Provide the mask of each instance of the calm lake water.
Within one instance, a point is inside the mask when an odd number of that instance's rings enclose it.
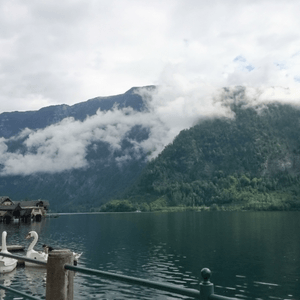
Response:
[[[83,253],[78,265],[84,267],[98,269],[198,289],[201,268],[208,267],[212,272],[211,280],[215,285],[215,292],[220,295],[236,297],[242,299],[300,299],[300,212],[189,212],[185,213],[131,213],[62,215],[58,218],[46,219],[39,223],[33,222],[29,224],[0,224],[1,231],[8,231],[7,244],[20,244],[28,247],[30,242],[24,236],[31,230],[38,231],[39,239],[35,249],[40,251],[44,242],[56,248],[68,248],[74,251]],[[77,273],[75,277],[75,286],[74,299],[187,299],[189,298],[155,290],[106,280]],[[12,273],[0,276],[0,283],[45,299],[45,287],[46,273],[44,268],[18,268]],[[1,299],[12,299],[18,296],[2,291]]]

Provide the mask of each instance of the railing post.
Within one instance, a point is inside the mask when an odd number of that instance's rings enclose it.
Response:
[[[203,279],[203,280],[200,284],[200,299],[202,300],[206,300],[210,299],[208,297],[212,294],[214,294],[214,287],[213,283],[210,282],[211,272],[208,268],[203,268],[201,271],[201,275]]]
[[[46,300],[73,300],[73,282],[74,272],[72,271],[65,270],[64,265],[69,264],[73,265],[74,260],[73,255],[71,251],[67,249],[61,250],[54,250],[49,253],[47,264],[47,271],[46,294]]]

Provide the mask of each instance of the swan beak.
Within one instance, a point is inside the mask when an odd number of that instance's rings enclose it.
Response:
[[[28,233],[25,238],[26,239],[27,239],[31,238],[31,234],[29,233]]]

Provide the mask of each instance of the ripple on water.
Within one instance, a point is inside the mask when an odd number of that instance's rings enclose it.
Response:
[[[184,227],[194,218],[178,220],[172,225],[173,214],[168,222],[156,223],[162,219],[162,214],[158,221],[154,215],[149,215],[149,219],[154,221],[147,225],[143,223],[137,224],[126,215],[116,215],[87,218],[78,216],[73,223],[72,217],[62,217],[44,222],[18,225],[14,224],[6,225],[0,223],[0,229],[8,231],[8,244],[20,244],[28,247],[29,241],[24,238],[28,231],[33,230],[39,232],[40,238],[36,248],[40,250],[43,243],[49,244],[55,248],[67,248],[83,254],[79,262],[79,266],[98,269],[126,275],[179,285],[184,287],[198,289],[199,284],[200,268],[208,266],[212,268],[216,294],[243,299],[299,299],[299,293],[295,286],[299,287],[299,265],[284,258],[284,267],[289,268],[285,272],[289,279],[274,277],[273,274],[279,274],[273,266],[273,261],[280,262],[280,258],[268,260],[271,255],[275,255],[281,248],[269,243],[263,244],[267,250],[262,252],[255,249],[256,241],[260,248],[265,237],[259,231],[247,231],[255,222],[244,223],[246,214],[230,227],[230,216],[227,214],[223,224],[217,226],[215,233],[210,235],[213,239],[207,244],[208,249],[205,253],[201,252],[202,246],[200,233],[202,224],[213,224],[210,219],[213,215],[211,213],[206,221],[206,215],[202,214],[200,219],[195,218],[191,228]],[[147,288],[101,279],[97,277],[76,273],[74,280],[74,292],[76,300],[95,299],[138,299],[142,300],[161,299],[187,299],[187,297],[177,296],[167,292],[162,292]],[[46,279],[45,270],[38,268],[19,268],[10,274],[0,275],[0,283],[37,296],[44,300]],[[290,256],[296,257],[294,253],[299,253],[299,242],[293,237],[292,252]],[[228,228],[229,235],[225,237],[219,235],[220,228]],[[232,266],[232,272],[225,278],[222,273],[228,266]],[[191,240],[181,233],[188,231],[193,234]],[[247,236],[245,247],[241,243],[241,236]],[[232,259],[235,263],[239,257],[239,266],[226,262]],[[12,295],[5,293],[5,300],[13,299]],[[286,226],[288,219],[284,218],[284,222],[280,226]],[[265,271],[258,274],[254,270],[258,269]],[[282,238],[287,235],[281,235],[279,241],[282,246]],[[262,224],[266,224],[265,215]],[[229,247],[226,253],[227,239]],[[285,244],[292,244],[286,239]],[[229,259],[224,261],[224,254]],[[210,225],[210,230],[213,231],[214,227]],[[218,249],[210,252],[209,249]],[[121,227],[123,234],[119,233]],[[247,274],[249,267],[251,272]],[[218,252],[223,254],[218,256]]]

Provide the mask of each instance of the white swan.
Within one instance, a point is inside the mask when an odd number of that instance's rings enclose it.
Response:
[[[29,246],[27,250],[26,257],[31,259],[35,259],[40,261],[47,262],[48,258],[48,254],[44,252],[40,251],[36,251],[33,249],[36,244],[38,240],[38,235],[35,231],[31,231],[27,234],[26,239],[34,238],[31,244]],[[28,262],[25,262],[25,266],[42,267],[45,265],[36,264]]]
[[[16,268],[17,262],[17,260],[12,258],[1,256],[0,257],[0,273],[7,273],[12,271]],[[11,254],[7,251],[6,240],[7,232],[3,230],[2,235],[2,249],[0,253],[7,253]]]
[[[34,238],[32,242],[28,248],[26,255],[26,257],[33,259],[36,259],[42,261],[47,262],[48,258],[49,249],[53,250],[53,248],[44,244],[43,246],[44,252],[40,251],[36,251],[33,249],[36,244],[38,240],[38,234],[34,231],[30,231],[26,237],[26,239],[32,238],[33,237]],[[78,260],[82,254],[83,253],[78,254],[80,253],[71,252],[73,253],[74,261],[74,265],[77,265]],[[25,265],[30,266],[44,266],[42,265],[34,264],[34,263],[25,262]]]

